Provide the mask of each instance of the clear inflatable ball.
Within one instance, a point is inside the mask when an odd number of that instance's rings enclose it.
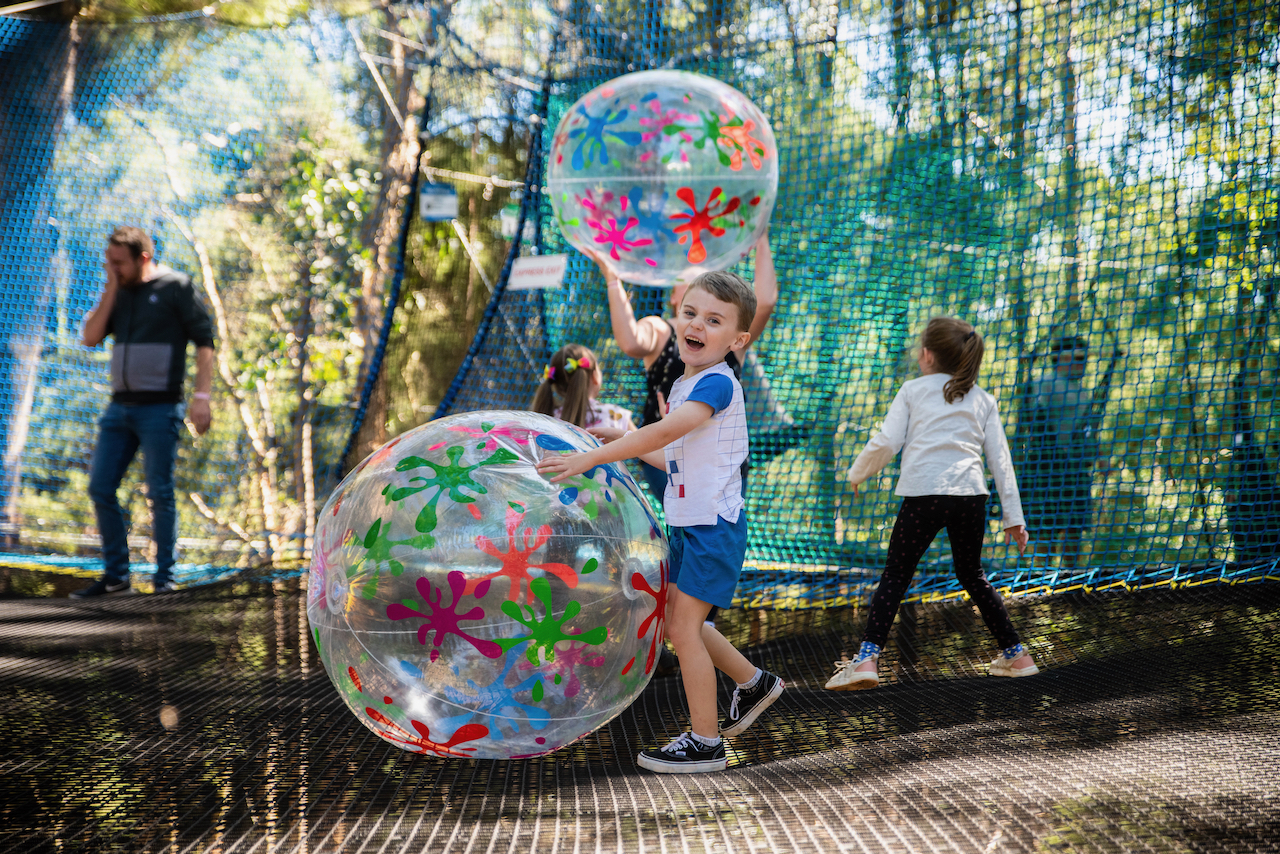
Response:
[[[741,93],[720,81],[690,72],[661,70],[628,74],[593,89],[571,106],[558,124],[550,152],[547,185],[560,230],[575,248],[596,253],[625,281],[643,285],[668,286],[690,281],[705,271],[725,269],[742,259],[765,231],[778,193],[778,154],[773,132],[763,113]]]
[[[542,455],[593,448],[598,442],[583,430],[532,412],[489,411],[450,416],[403,434],[368,457],[334,490],[319,519],[308,581],[307,615],[325,670],[348,708],[375,734],[408,751],[445,757],[518,758],[544,755],[585,737],[629,706],[651,678],[663,640],[669,550],[660,526],[631,476],[621,465],[600,466],[585,475],[554,485],[534,469]]]

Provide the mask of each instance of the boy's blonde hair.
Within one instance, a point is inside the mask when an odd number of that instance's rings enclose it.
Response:
[[[738,313],[738,331],[743,332],[749,331],[757,310],[757,301],[753,288],[743,278],[729,271],[711,271],[699,275],[690,285],[686,293],[700,288],[717,299],[735,305]]]

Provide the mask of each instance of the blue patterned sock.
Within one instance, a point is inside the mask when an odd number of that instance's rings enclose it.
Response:
[[[1002,655],[1005,660],[1010,661],[1014,660],[1024,655],[1026,651],[1024,646],[1021,642],[1011,647],[1002,650]]]
[[[859,663],[870,658],[878,658],[882,650],[881,646],[873,643],[864,641],[861,645],[855,661]]]

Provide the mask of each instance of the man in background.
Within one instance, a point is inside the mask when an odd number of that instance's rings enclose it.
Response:
[[[140,447],[143,452],[145,481],[153,515],[153,535],[156,547],[155,593],[175,590],[172,573],[176,558],[177,517],[173,475],[178,443],[184,424],[183,386],[188,342],[196,344],[196,380],[190,408],[191,421],[197,435],[205,433],[211,424],[210,398],[214,355],[212,325],[188,275],[155,264],[153,241],[141,228],[121,226],[111,234],[105,254],[106,285],[98,304],[85,320],[81,344],[93,348],[112,335],[111,377],[114,397],[102,417],[92,463],[89,488],[102,541],[104,575],[93,584],[70,595],[77,599],[132,592],[126,524],[117,493],[125,472]]]
[[[1091,527],[1093,468],[1100,461],[1097,439],[1089,429],[1093,406],[1092,397],[1082,384],[1088,361],[1088,342],[1080,336],[1065,336],[1054,341],[1050,349],[1052,368],[1031,382],[1028,392],[1030,420],[1026,464],[1018,472],[1027,522],[1035,553],[1043,555],[1060,552],[1062,568],[1074,568],[1078,563],[1083,532]]]

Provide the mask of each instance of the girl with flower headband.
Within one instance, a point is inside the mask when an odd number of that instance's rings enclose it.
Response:
[[[549,415],[588,430],[607,428],[617,431],[613,436],[635,430],[631,412],[614,404],[602,403],[596,399],[602,387],[603,377],[599,360],[589,348],[578,344],[568,344],[555,353],[543,370],[540,384],[530,406],[533,411]]]

